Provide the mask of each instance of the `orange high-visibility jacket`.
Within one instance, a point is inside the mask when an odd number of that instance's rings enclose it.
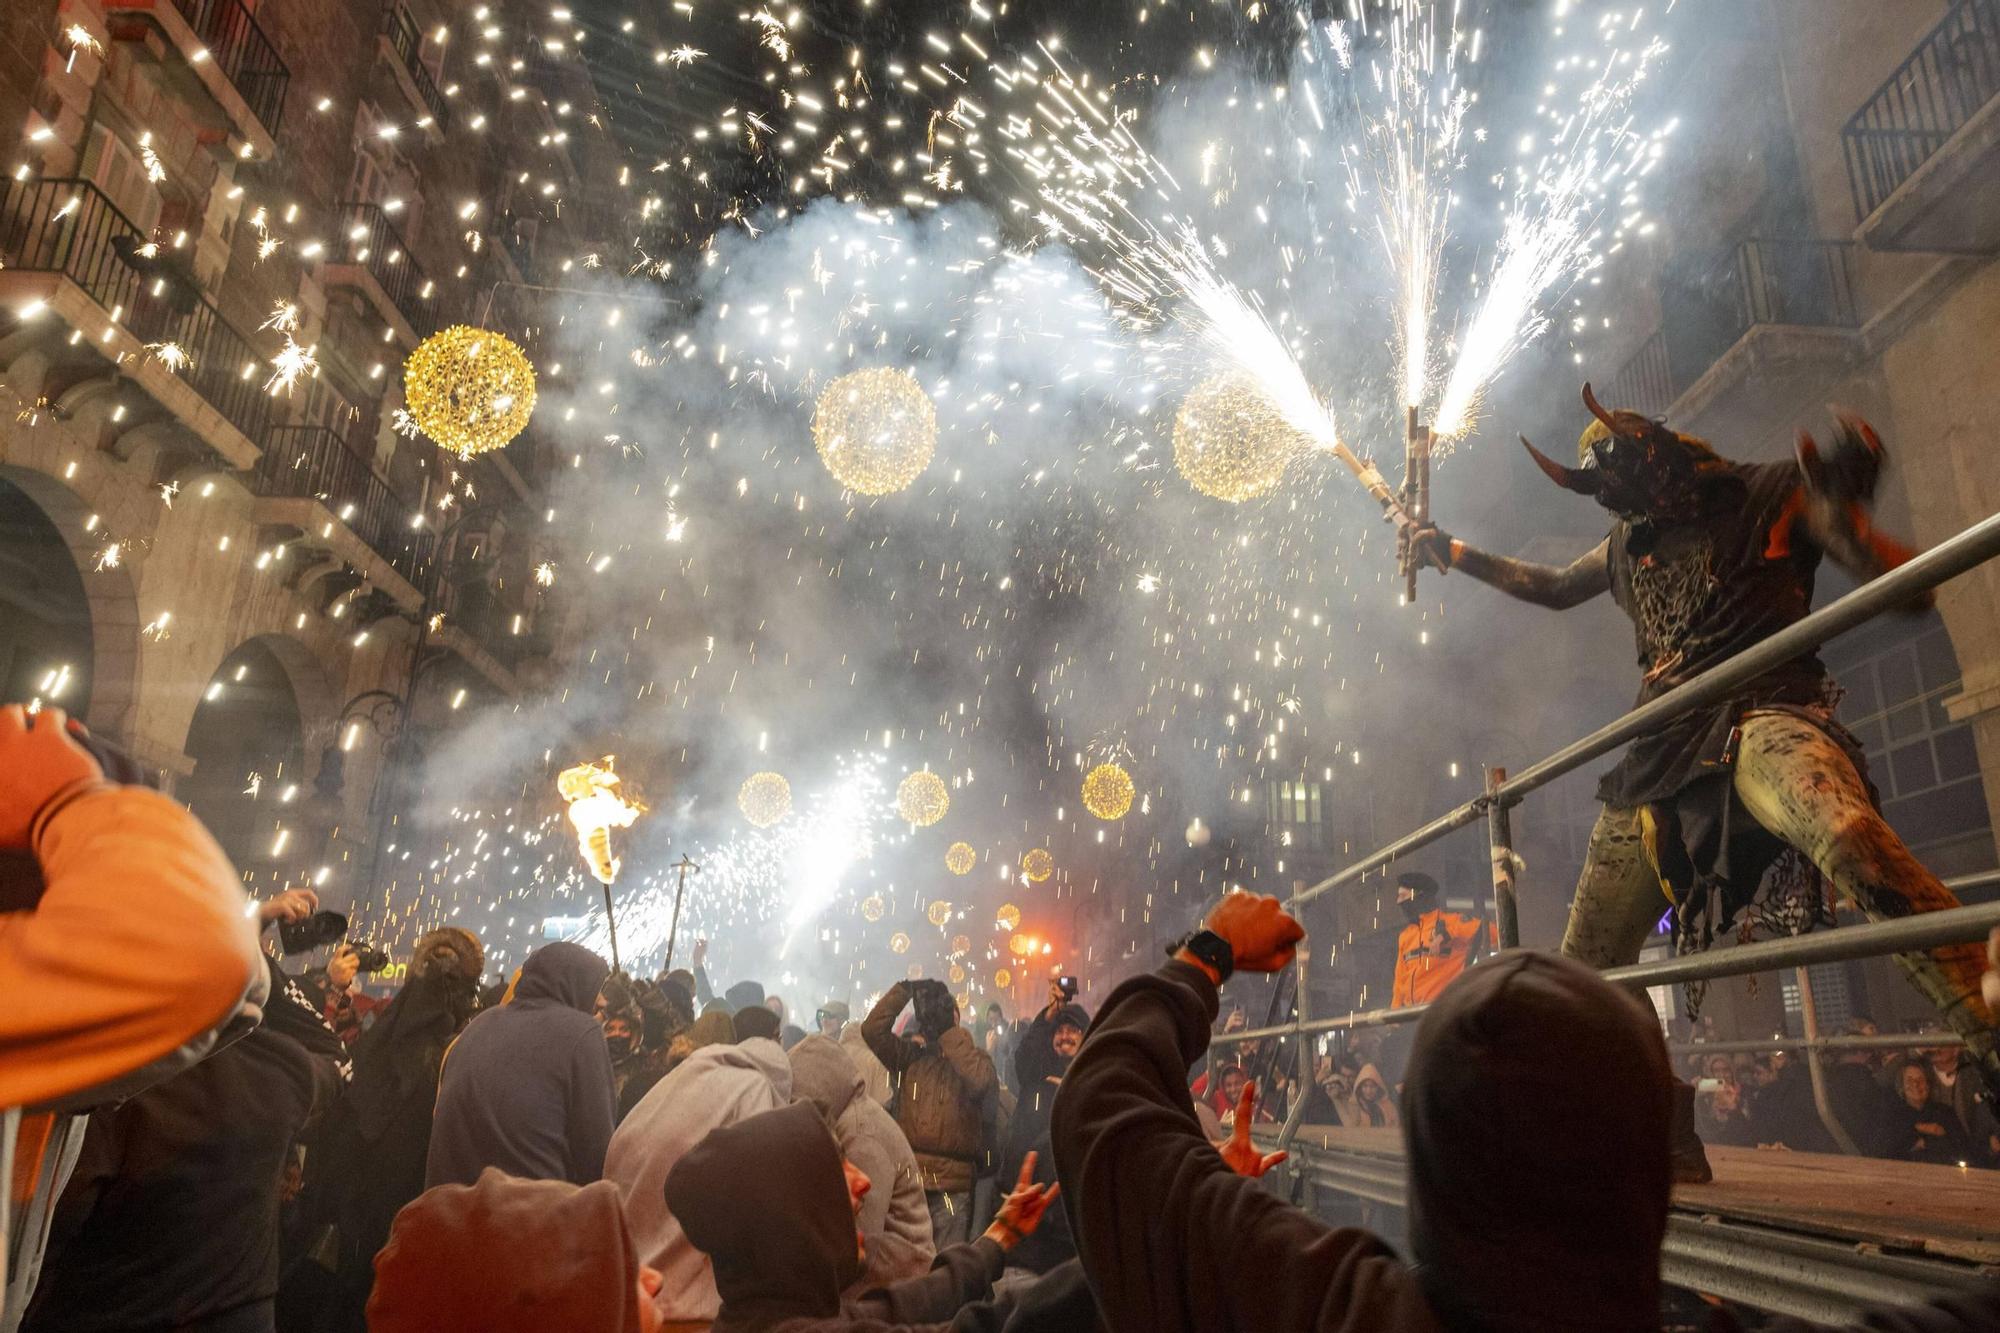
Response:
[[[1417,923],[1407,925],[1400,934],[1391,1002],[1393,1008],[1431,1002],[1478,956],[1487,956],[1498,950],[1497,928],[1478,919],[1439,909],[1424,913]]]

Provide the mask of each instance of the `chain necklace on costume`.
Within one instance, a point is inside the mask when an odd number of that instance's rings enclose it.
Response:
[[[1648,679],[1679,669],[1685,657],[1691,628],[1716,586],[1713,570],[1713,538],[1704,532],[1671,555],[1662,555],[1657,550],[1633,562],[1631,577],[1633,605],[1632,612],[1649,665]]]

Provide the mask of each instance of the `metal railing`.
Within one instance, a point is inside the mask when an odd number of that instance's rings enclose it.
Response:
[[[1488,769],[1484,793],[1293,895],[1287,905],[1294,910],[1334,889],[1360,882],[1369,874],[1470,824],[1485,820],[1494,856],[1494,911],[1504,948],[1519,945],[1509,823],[1511,808],[1533,791],[1696,710],[1724,700],[1745,684],[1827,641],[2000,555],[2000,514],[1994,514],[1754,645],[1510,777],[1504,768]],[[1978,941],[2000,924],[2000,901],[1755,943],[1605,970],[1605,979],[1631,986],[1653,986],[1742,975],[1784,967],[1798,968],[1808,1050],[1824,1045],[1811,1010],[1809,965]],[[1290,1022],[1212,1036],[1213,1046],[1415,1021],[1428,1006],[1385,1008],[1317,1019],[1310,1016],[1307,949],[1298,950],[1295,1015]],[[1816,1060],[1810,1061],[1816,1101],[1830,1129],[1835,1128]],[[1301,1086],[1312,1082],[1311,1042],[1297,1043]],[[1306,1099],[1300,1097],[1279,1137],[1291,1141]]]
[[[450,118],[447,103],[430,70],[421,59],[422,37],[415,21],[400,3],[385,8],[383,34],[401,60],[415,87],[422,102],[440,129],[448,128]]]
[[[436,331],[439,322],[437,291],[411,253],[382,206],[370,203],[346,202],[338,205],[342,253],[346,261],[366,269],[420,339]]]
[[[269,134],[276,136],[289,83],[289,69],[248,8],[239,0],[172,0],[174,6],[207,49],[208,57],[227,78]]]
[[[1618,409],[1632,409],[1652,417],[1663,417],[1678,394],[1671,370],[1663,331],[1656,331],[1606,384],[1601,394],[1602,400]]]
[[[340,431],[324,426],[282,426],[272,428],[265,437],[263,453],[251,481],[256,494],[269,497],[302,497],[316,499],[412,585],[421,590],[436,538],[428,529],[411,526],[412,506],[398,498]]]
[[[1740,335],[1756,325],[1779,324],[1842,328],[1857,327],[1859,320],[1854,294],[1854,246],[1852,242],[1799,239],[1751,238],[1738,244],[1733,254]]]
[[[173,345],[188,358],[175,372],[253,443],[263,437],[270,401],[260,382],[264,363],[247,338],[227,322],[195,286],[192,273],[168,258],[140,254],[148,239],[91,181],[65,179],[8,180],[0,197],[0,263],[12,270],[58,273],[75,284],[139,341],[151,345]]]
[[[1857,221],[1864,221],[2000,92],[2000,0],[1959,0],[1847,122],[1842,139]]]

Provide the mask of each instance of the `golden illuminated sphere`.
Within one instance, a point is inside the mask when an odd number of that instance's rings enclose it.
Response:
[[[861,914],[869,922],[879,921],[884,914],[885,904],[879,896],[871,895],[862,901],[859,906]]]
[[[958,875],[965,875],[973,869],[976,862],[976,850],[969,844],[961,841],[953,843],[947,850],[945,856],[945,864],[952,873]]]
[[[950,945],[951,955],[962,955],[968,952],[971,946],[971,941],[968,935],[960,934],[951,938]]]
[[[943,900],[935,900],[928,905],[927,912],[927,918],[934,926],[943,927],[949,919],[951,911],[951,904]]]
[[[739,809],[750,823],[759,828],[768,828],[783,820],[791,812],[792,798],[788,781],[781,774],[766,771],[754,774],[743,783],[739,791]]]
[[[1024,855],[1021,862],[1023,872],[1031,882],[1038,883],[1045,881],[1050,877],[1054,869],[1053,855],[1045,848],[1035,848]]]
[[[911,946],[910,936],[900,931],[893,934],[889,942],[892,952],[899,954],[906,953]]]
[[[1019,926],[1021,919],[1021,913],[1018,907],[1010,903],[1001,905],[996,914],[996,923],[999,928],[1010,931],[1015,930]]]
[[[437,444],[467,457],[507,445],[528,424],[537,398],[534,369],[522,350],[502,334],[455,324],[425,339],[405,361],[405,407],[417,426]]]
[[[962,966],[955,963],[950,966],[948,975],[951,983],[955,985],[962,984],[966,979],[966,971]]]
[[[855,371],[833,380],[818,398],[811,428],[818,451],[829,472],[845,487],[873,497],[906,489],[925,469],[936,451],[937,427],[935,407],[917,379],[906,371],[887,366]]]
[[[1232,372],[1213,376],[1201,382],[1184,398],[1174,424],[1174,454],[1176,467],[1193,488],[1206,495],[1237,504],[1268,492],[1280,483],[1293,456],[1306,446],[1302,434],[1290,426],[1262,392],[1245,376]]]
[[[994,985],[997,989],[1005,991],[1012,986],[1012,974],[1007,968],[1000,968],[994,972]]]
[[[1089,813],[1102,820],[1113,821],[1121,818],[1130,810],[1135,794],[1134,782],[1124,769],[1115,763],[1103,763],[1087,772],[1082,784],[1082,800]]]
[[[927,770],[920,770],[905,777],[899,785],[897,792],[897,807],[900,815],[905,821],[918,826],[930,826],[941,820],[947,812],[950,802],[948,790],[942,778]]]
[[[1009,951],[1018,956],[1025,956],[1032,952],[1036,943],[1029,937],[1023,934],[1017,933],[1009,938]]]

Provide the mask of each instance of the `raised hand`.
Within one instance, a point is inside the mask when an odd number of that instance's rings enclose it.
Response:
[[[316,892],[310,888],[294,888],[285,890],[261,902],[258,908],[259,922],[266,925],[274,921],[290,923],[304,919],[318,910],[318,900]]]
[[[1301,924],[1287,913],[1278,899],[1272,896],[1228,892],[1210,913],[1205,927],[1231,945],[1236,970],[1271,974],[1290,964],[1305,933]]]
[[[1035,1232],[1048,1208],[1060,1194],[1060,1184],[1044,1185],[1034,1182],[1033,1175],[1038,1153],[1031,1151],[1025,1156],[1015,1189],[1003,1200],[993,1222],[984,1234],[1006,1251],[1012,1249]]]
[[[1288,1158],[1288,1153],[1282,1150],[1268,1155],[1262,1153],[1251,1139],[1251,1127],[1254,1120],[1255,1084],[1251,1082],[1245,1085],[1235,1112],[1231,1135],[1216,1147],[1225,1162],[1238,1175],[1253,1178],[1259,1177]]]
[[[0,705],[0,847],[19,848],[28,845],[31,826],[44,807],[62,791],[80,781],[103,778],[102,766],[68,734],[64,711],[49,706],[30,716],[21,704]]]

